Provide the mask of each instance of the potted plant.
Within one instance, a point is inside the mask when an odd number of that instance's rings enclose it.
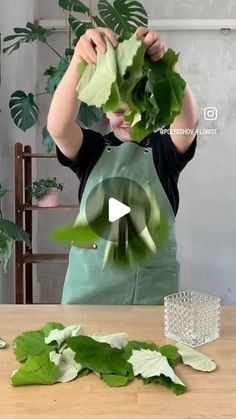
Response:
[[[20,241],[24,241],[29,249],[31,246],[29,235],[20,227],[13,222],[8,219],[3,218],[2,210],[0,205],[0,256],[3,268],[3,272],[6,273],[8,264],[11,256],[12,244],[14,240]],[[2,198],[8,191],[0,186],[0,204]]]
[[[63,189],[63,183],[57,181],[56,177],[52,177],[54,178],[49,178],[41,179],[34,181],[32,185],[27,185],[26,190],[28,194],[28,199],[31,201],[33,197],[37,201],[37,205],[40,207],[57,207],[58,205],[58,190],[62,191]]]

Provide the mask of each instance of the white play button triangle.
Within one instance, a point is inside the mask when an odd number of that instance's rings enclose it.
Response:
[[[121,202],[114,198],[109,198],[108,211],[109,222],[113,222],[119,219],[127,214],[131,212],[131,211],[130,207],[127,206]]]

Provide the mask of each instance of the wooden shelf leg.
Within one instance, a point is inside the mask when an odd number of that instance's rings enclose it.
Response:
[[[22,212],[23,204],[23,167],[22,144],[17,142],[15,145],[15,223],[20,227],[24,228],[23,223],[23,210]],[[16,241],[15,244],[15,300],[16,304],[24,304],[24,280],[23,273],[24,275],[23,262],[23,243],[20,241]]]
[[[33,280],[32,275],[33,271],[32,264],[25,264],[25,286],[26,304],[33,304],[33,286],[32,282]],[[32,165],[30,156],[25,158],[24,171],[25,183],[25,187],[28,185],[32,185]],[[28,233],[30,237],[32,243],[32,211],[26,211],[24,215],[25,215],[25,229]],[[24,147],[24,153],[31,154],[31,146],[28,145]],[[32,205],[32,200],[28,199],[26,191],[24,191],[25,197],[25,201]],[[32,254],[32,248],[30,249],[25,245],[25,252]]]

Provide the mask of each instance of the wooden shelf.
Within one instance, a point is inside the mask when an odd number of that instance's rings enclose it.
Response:
[[[26,152],[22,153],[22,158],[50,158],[56,158],[56,154],[39,153],[29,153]]]
[[[56,154],[42,153],[32,153],[31,146],[27,145],[24,146],[20,143],[15,143],[15,223],[27,231],[32,242],[34,232],[33,217],[33,211],[43,210],[58,211],[68,211],[79,210],[79,205],[59,205],[56,207],[40,207],[36,205],[32,205],[32,202],[27,202],[28,199],[26,191],[26,185],[32,185],[32,159],[43,158],[56,158]],[[24,242],[20,241],[15,241],[15,302],[18,304],[30,304],[34,303],[33,292],[33,264],[60,263],[68,263],[69,254],[58,253],[34,253],[33,248],[28,248]]]
[[[37,254],[33,254],[27,253],[23,255],[23,263],[29,264],[36,263],[36,264],[39,263],[43,264],[44,263],[64,263],[68,261],[68,254],[41,254],[43,253]]]
[[[40,207],[36,205],[31,205],[26,203],[26,204],[23,205],[23,211],[43,210],[70,210],[79,209],[79,205],[59,205],[55,207]]]

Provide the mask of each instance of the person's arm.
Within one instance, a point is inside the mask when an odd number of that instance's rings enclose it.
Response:
[[[179,153],[185,153],[189,148],[192,142],[196,136],[196,129],[199,123],[199,113],[197,104],[195,98],[191,89],[189,85],[186,85],[184,93],[183,103],[181,113],[177,116],[175,118],[172,124],[170,124],[170,133],[171,139],[175,145]],[[154,31],[149,31],[149,29],[144,27],[139,27],[136,32],[137,38],[142,40],[143,43],[147,49],[147,52],[152,60],[155,62],[162,58],[167,50],[164,40]],[[177,134],[173,131],[190,129],[193,133]],[[174,68],[175,71],[180,73],[177,63]]]
[[[49,110],[47,122],[47,127],[48,131],[54,140],[61,152],[68,158],[73,161],[76,157],[82,144],[83,138],[83,132],[79,126],[75,121],[79,110],[80,103],[77,96],[76,88],[80,78],[77,69],[79,63],[83,60],[89,63],[96,63],[96,56],[97,58],[95,47],[101,48],[105,53],[106,49],[106,45],[103,36],[107,36],[115,48],[117,44],[115,33],[108,28],[98,28],[96,29],[89,29],[80,38],[75,48],[74,54],[67,70],[59,84],[54,94]]]
[[[172,124],[170,124],[171,138],[180,153],[185,153],[190,146],[196,135],[196,130],[199,124],[199,113],[198,106],[193,93],[189,85],[186,84],[182,106],[181,113],[177,116],[175,118]],[[190,129],[192,131],[189,135],[188,131],[184,134],[178,134],[174,133],[174,130],[182,130]],[[176,72],[180,73],[178,64],[176,64],[174,68]]]

